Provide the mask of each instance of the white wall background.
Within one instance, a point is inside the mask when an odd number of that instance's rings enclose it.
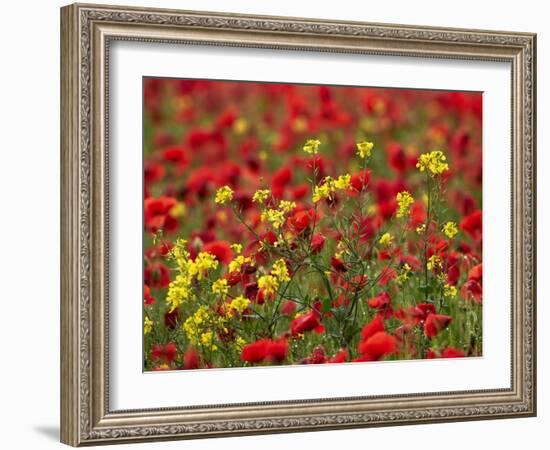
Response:
[[[10,2],[2,5],[0,91],[0,375],[0,442],[3,448],[47,449],[63,447],[58,441],[59,393],[59,68],[59,8],[64,2],[30,0],[26,2]],[[547,341],[550,337],[545,320],[550,311],[546,298],[550,289],[543,283],[549,269],[545,256],[550,241],[545,231],[549,228],[550,212],[544,194],[550,187],[550,177],[544,177],[549,161],[548,152],[549,136],[544,125],[550,121],[550,106],[547,81],[550,77],[550,32],[546,29],[549,17],[544,2],[525,0],[521,2],[465,0],[449,4],[439,1],[383,1],[361,2],[350,0],[324,2],[280,0],[185,0],[175,1],[129,0],[131,5],[367,21],[538,32],[538,112],[539,134],[538,138],[539,208],[538,218],[539,328],[539,416],[535,418],[279,435],[151,444],[141,444],[139,448],[233,449],[332,448],[344,446],[348,449],[362,448],[455,449],[491,447],[500,449],[545,448],[550,425]]]

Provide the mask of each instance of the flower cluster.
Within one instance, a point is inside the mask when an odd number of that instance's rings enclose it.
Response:
[[[472,93],[147,78],[144,84],[144,256],[143,322],[145,370],[181,370],[264,365],[312,364],[480,356],[483,348],[482,324],[481,95]]]

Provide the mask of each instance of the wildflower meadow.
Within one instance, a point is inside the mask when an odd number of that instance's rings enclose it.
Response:
[[[332,363],[365,363],[388,360],[469,357],[482,356],[482,93],[271,83],[145,78],[144,83],[143,147],[144,151],[143,312],[143,357],[145,370],[175,370]]]

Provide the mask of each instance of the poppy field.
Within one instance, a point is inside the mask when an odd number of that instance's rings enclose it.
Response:
[[[143,156],[144,160],[143,247],[143,370],[176,370],[466,357],[482,356],[482,93],[467,92],[179,79],[143,78]]]

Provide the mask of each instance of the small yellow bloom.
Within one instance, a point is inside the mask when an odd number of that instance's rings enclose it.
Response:
[[[234,310],[240,313],[242,313],[249,305],[251,303],[249,299],[241,295],[235,298],[230,302],[229,307],[229,308]]]
[[[402,268],[400,274],[396,277],[396,282],[401,285],[410,278],[409,277],[409,276],[412,269],[411,268],[409,264],[405,263]]]
[[[194,264],[190,266],[190,272],[192,275],[196,275],[197,279],[201,280],[208,270],[215,269],[218,267],[218,261],[214,255],[208,252],[200,252],[195,259]]]
[[[233,132],[238,135],[240,135],[245,134],[249,127],[249,124],[247,120],[243,118],[238,118],[233,124]]]
[[[256,203],[263,204],[268,198],[271,193],[269,189],[260,189],[255,192],[253,196],[252,201]]]
[[[357,148],[357,155],[364,159],[371,156],[371,152],[374,146],[373,142],[361,141],[356,144]]]
[[[259,159],[262,161],[267,161],[268,157],[269,156],[267,151],[263,150],[261,150],[258,154]]]
[[[214,335],[212,331],[205,331],[200,337],[200,342],[202,346],[214,351],[217,350],[218,347],[213,343]]]
[[[326,184],[322,184],[324,185],[316,186],[315,185],[312,199],[314,203],[315,203],[325,198],[329,198],[331,194],[330,187]]]
[[[321,142],[321,141],[314,139],[311,139],[307,140],[303,147],[303,151],[309,154],[317,154],[318,152],[318,147],[320,146]]]
[[[407,217],[409,215],[411,206],[414,202],[414,198],[410,194],[410,193],[406,191],[402,191],[397,194],[396,198],[398,206],[398,210],[396,214],[397,218]]]
[[[384,233],[379,240],[379,243],[383,246],[388,247],[392,245],[393,243],[393,236],[389,233]]]
[[[282,212],[286,214],[289,213],[297,207],[296,203],[292,201],[281,200],[279,204],[279,208]]]
[[[234,243],[230,245],[231,249],[233,250],[235,254],[240,254],[242,251],[243,246],[241,244],[237,243]]]
[[[451,239],[458,233],[458,229],[456,223],[451,221],[448,222],[443,225],[443,231],[446,236],[450,239]]]
[[[271,274],[275,276],[279,281],[280,282],[286,282],[290,281],[290,277],[288,269],[284,260],[282,259],[278,259],[278,260],[274,262],[271,272]]]
[[[443,295],[446,297],[455,297],[457,294],[457,288],[454,286],[447,284],[445,284],[444,287],[443,291]]]
[[[343,190],[347,190],[351,188],[351,175],[347,174],[343,175],[340,175],[334,182],[334,186],[336,189]]]
[[[421,154],[418,159],[416,166],[420,171],[420,172],[429,171],[433,177],[441,174],[449,169],[448,163],[446,163],[446,157],[442,151],[432,151],[432,152]]]
[[[433,255],[428,259],[427,264],[427,269],[429,270],[433,270],[436,268],[441,268],[441,259],[440,257],[436,255]]]
[[[241,267],[245,264],[249,264],[254,265],[252,260],[251,257],[246,257],[242,255],[238,255],[237,257],[232,260],[229,264],[229,273],[237,272],[241,270]]]
[[[182,202],[178,202],[170,209],[169,214],[171,217],[176,218],[182,217],[186,215],[187,209],[186,205]]]
[[[280,210],[274,209],[269,209],[262,212],[260,216],[261,221],[270,223],[275,229],[279,229],[285,222],[284,212]]]
[[[219,295],[224,297],[228,294],[229,290],[229,287],[228,282],[226,279],[222,278],[223,279],[216,280],[212,285],[212,292]]]
[[[262,275],[258,280],[258,287],[264,290],[267,295],[274,294],[277,290],[279,286],[279,281],[275,276],[271,275]]]
[[[144,335],[145,335],[149,334],[152,330],[153,326],[153,321],[147,316],[145,316],[144,321],[143,329]]]
[[[215,202],[218,204],[224,204],[232,200],[234,192],[233,191],[229,186],[225,185],[217,190],[215,197]]]
[[[292,128],[294,132],[301,133],[307,130],[308,124],[307,120],[305,118],[301,117],[297,117],[292,123]]]
[[[419,234],[421,234],[425,232],[426,228],[426,224],[424,224],[420,225],[420,226],[416,228],[416,232]]]
[[[239,351],[241,351],[243,347],[247,344],[247,341],[243,338],[240,336],[236,338],[234,342],[235,348]]]

